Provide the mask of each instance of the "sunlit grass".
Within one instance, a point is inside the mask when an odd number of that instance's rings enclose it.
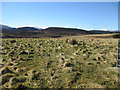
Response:
[[[3,75],[3,80],[5,76],[9,74],[10,77],[1,85],[1,87],[12,88],[28,87],[29,88],[47,88],[45,87],[52,88],[104,88],[117,88],[118,86],[118,74],[116,65],[117,51],[117,39],[109,38],[95,38],[91,37],[91,38],[86,37],[92,35],[89,35],[85,36],[75,36],[71,37],[53,38],[24,38],[6,39],[2,39],[2,51],[0,52],[3,58],[1,64],[1,68],[3,71],[5,67],[9,68],[13,73],[9,73],[7,70]]]

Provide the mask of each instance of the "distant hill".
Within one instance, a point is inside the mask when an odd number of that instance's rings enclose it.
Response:
[[[21,28],[16,28],[16,30],[24,30],[28,31],[39,30],[38,28],[30,27],[19,27]]]
[[[0,29],[7,30],[11,31],[9,30],[15,30],[17,28],[13,28],[6,25],[1,25],[0,23]]]
[[[4,25],[0,25],[1,28],[0,29],[2,32],[1,37],[6,38],[36,38],[47,37],[58,38],[56,37],[71,36],[81,35],[94,34],[106,34],[113,33],[109,31],[93,30],[89,31],[81,29],[73,28],[56,27],[49,27],[45,29],[40,29],[33,27],[24,27],[14,28]]]
[[[89,33],[92,34],[104,34],[113,33],[111,31],[107,31],[99,30],[90,30]]]
[[[73,28],[69,28],[59,27],[51,27],[41,30],[48,35],[50,37],[58,37],[65,36],[78,35],[83,35],[87,34],[87,31],[85,30]]]

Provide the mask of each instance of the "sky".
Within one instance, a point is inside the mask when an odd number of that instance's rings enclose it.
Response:
[[[117,30],[118,28],[118,3],[116,2],[2,2],[2,24],[7,25],[12,27],[31,26],[42,28],[53,27],[62,27],[77,28],[89,30],[99,29],[104,30]]]

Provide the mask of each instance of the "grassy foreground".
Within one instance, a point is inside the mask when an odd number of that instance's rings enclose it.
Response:
[[[0,55],[2,56],[0,66],[1,71],[2,75],[0,76],[1,80],[0,84],[2,88],[118,88],[118,68],[116,67],[117,49],[117,39],[109,38],[93,38],[82,36],[78,36],[74,37],[67,37],[54,39],[48,38],[41,39],[35,38],[30,38],[8,39],[2,39],[2,51],[0,51]]]

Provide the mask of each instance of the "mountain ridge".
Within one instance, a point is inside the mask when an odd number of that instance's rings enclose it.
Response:
[[[28,27],[24,27],[14,28],[4,25],[0,25],[2,28],[0,28],[2,32],[2,36],[1,37],[5,38],[9,37],[14,38],[35,38],[48,37],[52,37],[54,38],[66,36],[76,36],[80,35],[95,34],[107,34],[112,33],[114,32],[108,31],[96,30],[92,30],[90,31],[82,29],[74,28],[57,27],[49,27],[44,29],[40,28],[40,29],[38,28],[26,26]]]

